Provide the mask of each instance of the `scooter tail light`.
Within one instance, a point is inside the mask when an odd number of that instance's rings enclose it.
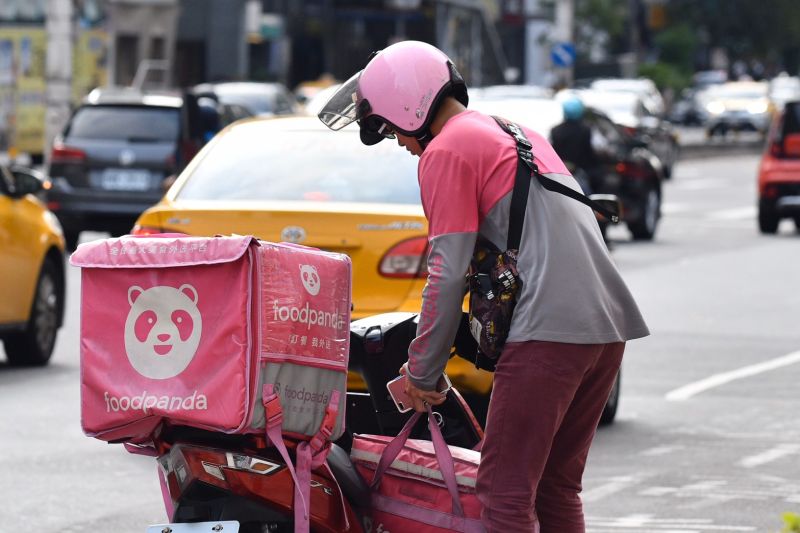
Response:
[[[379,264],[379,273],[383,276],[389,278],[411,279],[416,278],[427,278],[427,268],[428,244],[427,237],[422,236],[409,239],[397,243],[384,254]]]
[[[650,176],[650,172],[646,165],[635,162],[621,162],[616,165],[617,173],[628,178],[639,179],[645,179]]]

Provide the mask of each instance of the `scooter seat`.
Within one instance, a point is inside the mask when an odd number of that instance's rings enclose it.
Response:
[[[369,507],[370,503],[370,490],[367,483],[356,470],[347,452],[342,448],[336,444],[332,444],[327,460],[332,472],[335,476],[343,493],[353,506],[364,509]]]

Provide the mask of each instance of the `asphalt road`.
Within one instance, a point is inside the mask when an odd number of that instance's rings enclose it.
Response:
[[[654,242],[631,242],[624,227],[612,228],[613,253],[653,332],[649,338],[630,342],[624,362],[621,408],[615,425],[599,430],[587,467],[583,492],[589,533],[645,532],[677,533],[736,532],[779,532],[783,511],[800,512],[800,350],[800,276],[797,269],[800,237],[788,221],[777,236],[759,236],[755,221],[755,182],[757,155],[728,156],[680,162],[664,191],[664,217]],[[0,362],[0,467],[2,467],[0,532],[143,532],[146,525],[165,519],[153,460],[128,454],[118,445],[109,445],[83,436],[80,427],[78,335],[79,271],[69,269],[68,315],[50,367],[35,369],[10,369]]]

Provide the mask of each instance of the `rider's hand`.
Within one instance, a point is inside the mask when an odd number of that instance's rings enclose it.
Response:
[[[439,405],[444,402],[446,398],[446,394],[432,390],[428,391],[420,389],[413,384],[410,379],[406,379],[405,393],[412,399],[414,411],[423,412],[427,411],[427,405]],[[407,363],[400,368],[400,374],[408,376]]]

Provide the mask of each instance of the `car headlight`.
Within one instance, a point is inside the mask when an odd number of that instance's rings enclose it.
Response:
[[[715,115],[719,115],[725,111],[725,105],[720,102],[711,102],[706,105],[706,109],[710,114]]]
[[[750,114],[762,114],[768,112],[768,106],[767,102],[756,102],[749,105],[747,109]]]

